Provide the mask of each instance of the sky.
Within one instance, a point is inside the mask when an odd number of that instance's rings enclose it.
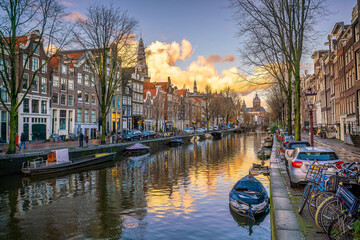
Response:
[[[138,0],[88,1],[84,0],[72,1],[60,1],[70,14],[67,19],[71,20],[77,17],[84,17],[88,6],[95,3],[112,5],[128,11],[128,14],[138,20],[139,24],[136,33],[139,37],[141,33],[149,54],[148,61],[149,69],[153,81],[165,81],[169,75],[173,81],[179,88],[186,87],[192,89],[194,79],[196,79],[199,89],[203,90],[206,84],[210,84],[214,90],[219,90],[228,85],[234,88],[241,93],[248,106],[252,106],[252,99],[257,91],[264,102],[265,93],[254,86],[250,86],[244,81],[239,81],[239,76],[243,79],[267,77],[261,69],[247,69],[242,63],[239,50],[244,39],[237,37],[237,29],[236,24],[232,19],[233,9],[229,8],[227,0]],[[317,38],[309,52],[320,49],[326,49],[325,42],[335,23],[343,21],[348,25],[351,21],[352,8],[356,5],[356,0],[328,0],[327,15],[315,26]],[[311,53],[303,56],[303,70],[307,69],[312,73],[312,64]]]

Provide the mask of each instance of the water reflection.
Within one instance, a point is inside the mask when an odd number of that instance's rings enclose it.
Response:
[[[249,231],[236,223],[228,210],[228,194],[234,183],[247,173],[253,162],[260,162],[256,157],[256,153],[260,148],[264,135],[256,134],[247,135],[228,135],[220,140],[198,142],[180,147],[166,149],[150,155],[120,159],[110,166],[104,165],[102,169],[94,169],[41,180],[21,179],[16,186],[5,186],[10,179],[2,179],[0,183],[0,238],[19,239],[81,239],[85,238],[102,239],[179,239],[203,238],[222,239],[249,237]],[[270,217],[266,216],[260,224],[261,227],[255,229],[251,236],[257,239],[270,239]],[[256,176],[268,190],[269,185],[267,176]]]

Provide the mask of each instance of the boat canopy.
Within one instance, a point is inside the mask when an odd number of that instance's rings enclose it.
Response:
[[[150,147],[144,145],[139,143],[137,143],[125,149],[130,150],[141,150],[150,149]]]
[[[245,191],[262,192],[263,190],[264,189],[262,184],[257,180],[253,177],[248,175],[249,176],[246,176],[240,180],[239,180],[234,189],[237,191]]]

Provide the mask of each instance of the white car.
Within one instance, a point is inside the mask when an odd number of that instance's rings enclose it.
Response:
[[[213,131],[213,127],[211,126],[209,126],[209,131]]]
[[[194,131],[193,127],[187,127],[183,129],[185,130],[184,131],[187,133],[194,133]]]

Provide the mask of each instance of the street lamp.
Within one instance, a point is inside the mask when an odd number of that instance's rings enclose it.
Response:
[[[195,125],[196,121],[191,122],[193,123],[193,128],[195,134]]]
[[[313,132],[313,111],[315,108],[315,101],[317,93],[318,92],[312,91],[311,87],[309,87],[305,93],[305,99],[307,107],[308,107],[310,119],[310,135],[311,139],[310,140],[311,146],[314,146],[313,137],[314,133]]]

